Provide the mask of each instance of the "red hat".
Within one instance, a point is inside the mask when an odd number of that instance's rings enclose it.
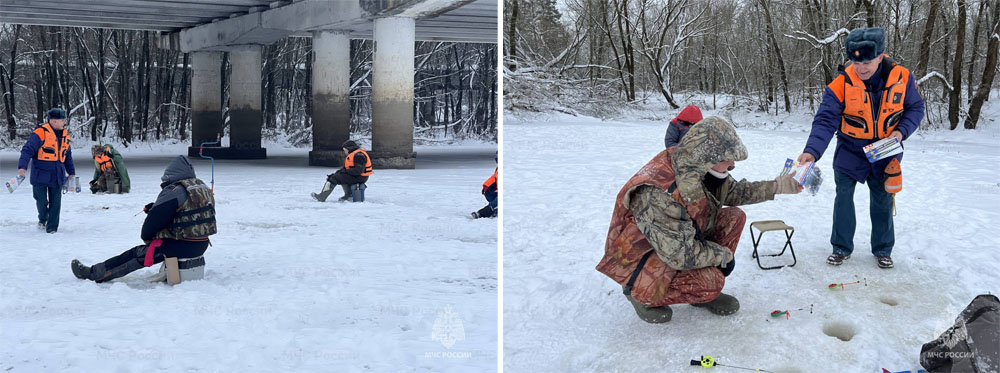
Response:
[[[685,107],[675,119],[676,120],[684,121],[693,124],[700,122],[703,118],[702,114],[700,110],[697,106],[693,105],[689,105]]]

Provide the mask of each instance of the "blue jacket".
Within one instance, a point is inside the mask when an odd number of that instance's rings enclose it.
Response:
[[[668,128],[665,135],[665,148],[676,147],[687,132],[688,132],[690,127],[686,126],[683,129],[681,124],[679,124],[676,118],[668,124]]]
[[[902,154],[870,164],[863,152],[864,146],[877,141],[856,139],[839,132],[844,104],[829,87],[826,87],[822,102],[814,119],[804,152],[812,154],[818,161],[823,155],[836,132],[838,143],[835,151],[833,165],[834,169],[847,175],[858,182],[864,182],[870,175],[880,180],[884,173],[884,169],[892,158],[897,158],[902,162]],[[924,102],[917,89],[913,75],[907,82],[906,92],[903,104],[903,115],[896,128],[903,136],[904,141],[916,131],[924,116]],[[864,84],[872,97],[881,98],[888,72],[892,69],[892,61],[885,57],[877,70]],[[878,113],[880,99],[872,99],[873,113]]]
[[[61,188],[65,184],[67,177],[67,172],[72,175],[76,174],[71,152],[71,149],[67,150],[65,163],[56,161],[41,161],[36,158],[37,153],[43,142],[43,141],[37,134],[32,133],[26,143],[22,148],[18,164],[18,169],[27,169],[30,161],[31,165],[30,181],[31,185]],[[61,142],[57,142],[57,146],[61,146]],[[68,129],[64,129],[63,131],[64,135]]]

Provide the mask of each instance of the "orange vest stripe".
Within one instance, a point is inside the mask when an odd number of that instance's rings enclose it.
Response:
[[[65,162],[67,153],[70,147],[69,131],[64,130],[61,143],[58,141],[53,129],[49,123],[45,123],[33,131],[42,141],[42,145],[40,146],[36,155],[36,159],[43,161],[52,161]]]
[[[348,169],[354,167],[354,156],[359,152],[365,155],[366,159],[365,167],[363,171],[360,176],[369,176],[373,174],[373,170],[372,166],[371,159],[368,155],[363,149],[360,148],[348,154],[346,158],[344,163],[344,167]]]

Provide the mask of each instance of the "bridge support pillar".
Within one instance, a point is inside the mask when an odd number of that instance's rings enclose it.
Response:
[[[212,146],[204,148],[203,154],[219,159],[266,159],[266,149],[261,147],[263,119],[261,109],[261,47],[257,45],[248,45],[229,52],[229,60],[232,67],[230,76],[229,135],[229,147]],[[201,142],[214,142],[224,127],[221,112],[221,97],[222,81],[220,52],[194,52],[195,56],[204,53],[210,53],[214,56],[206,56],[205,61],[209,68],[199,66],[199,59],[193,59],[192,104],[195,110],[192,127],[192,146],[189,150],[189,156],[194,157],[199,155]],[[199,115],[199,102],[205,103],[206,109]],[[207,110],[209,104],[215,111]],[[204,117],[200,123],[196,120],[200,117]]]
[[[415,22],[413,18],[399,17],[375,18],[374,26],[375,51],[372,76],[373,81],[372,94],[372,150],[370,154],[374,168],[414,169],[416,154],[413,150],[414,73],[415,33]]]
[[[192,77],[190,86],[191,108],[191,137],[192,145],[189,149],[189,156],[197,156],[200,144],[206,142],[214,142],[223,129],[222,106],[222,61],[223,53],[214,51],[191,52],[191,61]]]
[[[312,32],[313,53],[314,57],[312,75],[312,120],[313,150],[309,152],[309,165],[318,166],[339,167],[343,165],[345,155],[342,150],[343,143],[350,139],[350,121],[351,117],[350,100],[351,73],[350,66],[350,37],[346,32],[322,30]]]

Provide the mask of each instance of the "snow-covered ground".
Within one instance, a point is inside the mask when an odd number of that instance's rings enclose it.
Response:
[[[737,267],[723,290],[741,300],[741,310],[734,316],[720,317],[686,305],[673,305],[673,321],[655,326],[639,320],[617,284],[594,269],[602,256],[615,196],[625,181],[662,149],[666,121],[639,119],[611,121],[562,115],[506,116],[504,126],[504,366],[506,371],[648,371],[695,372],[703,370],[688,363],[702,355],[713,355],[720,363],[781,372],[854,372],[899,371],[919,368],[919,347],[942,333],[975,295],[987,292],[1000,293],[1000,231],[1000,177],[996,176],[1000,157],[1000,123],[994,122],[999,110],[987,110],[979,131],[921,131],[906,142],[903,191],[897,196],[895,270],[879,270],[871,253],[867,187],[859,184],[855,197],[858,222],[854,256],[841,267],[827,266],[834,194],[832,167],[835,139],[819,164],[827,177],[818,194],[780,195],[773,201],[744,207],[749,221],[781,219],[796,228],[793,241],[798,260],[796,267],[763,272],[751,258],[752,245],[746,227],[736,254]],[[762,180],[777,177],[785,159],[797,157],[804,147],[812,115],[802,112],[775,118],[766,114],[731,114],[751,155],[732,172],[737,179]],[[785,239],[779,231],[763,235],[762,251],[776,253]],[[771,319],[770,312],[812,306],[815,312],[792,311],[789,319]],[[859,280],[867,284],[833,292],[826,285]],[[764,258],[766,266],[791,257]],[[847,342],[829,335],[850,336]],[[661,113],[668,120],[676,111]],[[719,367],[718,372],[740,371]]]
[[[157,196],[161,173],[173,155],[186,153],[186,144],[121,148],[133,182],[131,195],[91,195],[86,187],[94,168],[83,145],[78,145],[76,165],[85,191],[64,196],[59,233],[50,236],[35,229],[37,214],[27,181],[13,194],[0,194],[0,358],[0,372],[111,371],[495,371],[497,366],[497,219],[470,220],[467,215],[485,205],[479,186],[493,171],[496,145],[461,145],[445,147],[418,147],[417,170],[377,170],[370,180],[365,203],[315,202],[308,193],[319,191],[330,168],[307,167],[307,149],[270,149],[267,161],[216,161],[215,182],[219,231],[206,254],[206,278],[171,287],[143,282],[157,267],[134,272],[121,282],[99,284],[74,278],[68,263],[75,257],[90,265],[137,245],[143,215],[133,216]],[[4,151],[0,153],[0,174],[6,180],[15,174],[17,152]],[[193,160],[200,179],[211,181],[209,161]]]

